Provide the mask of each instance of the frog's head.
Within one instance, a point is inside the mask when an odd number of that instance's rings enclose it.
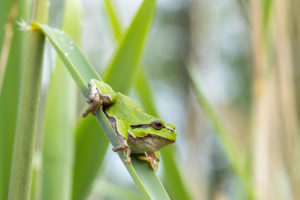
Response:
[[[131,130],[134,134],[135,136],[139,137],[143,137],[149,135],[153,135],[170,140],[175,141],[177,133],[173,124],[169,123],[167,123],[165,124],[162,120],[154,119],[155,120],[151,120],[148,124],[145,124],[131,125]]]
[[[176,131],[174,125],[170,123],[166,123],[166,125],[164,122],[160,120],[153,120],[150,125],[150,129],[149,133],[151,134],[160,136],[165,138],[171,140],[175,141],[176,139],[177,132]]]
[[[173,124],[167,123],[165,124],[163,121],[155,119],[156,120],[153,120],[147,124],[131,125],[131,131],[133,134],[129,134],[129,144],[132,148],[134,152],[156,151],[160,150],[163,147],[174,142],[175,142],[177,133],[175,129]]]

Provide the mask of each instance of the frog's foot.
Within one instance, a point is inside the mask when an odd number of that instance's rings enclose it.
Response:
[[[154,152],[146,152],[147,156],[138,156],[138,159],[148,162],[152,169],[156,172],[158,165],[159,159]]]
[[[119,146],[111,149],[115,152],[117,152],[121,150],[124,150],[126,153],[127,158],[125,162],[128,164],[131,164],[131,156],[130,158],[131,151],[129,147],[125,144],[122,144]]]
[[[87,109],[83,114],[82,116],[85,117],[90,113],[91,113],[95,116],[97,111],[103,107],[106,107],[112,104],[113,103],[109,97],[100,94],[99,89],[92,85],[89,85],[90,93],[89,98],[85,99],[87,100],[85,101],[89,103],[89,107]]]
[[[89,106],[85,112],[84,112],[82,116],[85,117],[90,113],[93,113],[91,114],[96,115],[97,110],[101,108],[102,108],[102,104],[101,95],[98,90],[94,86],[90,85],[89,86],[90,94],[88,99],[85,100],[89,103]]]

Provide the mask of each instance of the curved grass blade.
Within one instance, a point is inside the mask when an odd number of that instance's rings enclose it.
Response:
[[[136,91],[145,111],[155,116],[159,116],[158,115],[155,108],[153,104],[153,99],[151,90],[147,80],[147,77],[145,76],[145,72],[141,66],[138,66],[136,70],[138,74],[135,81],[134,86]],[[122,37],[121,27],[117,17],[116,11],[110,0],[105,0],[105,5],[108,16],[115,38],[118,42],[120,42]]]
[[[81,89],[84,96],[88,97],[88,90],[87,85],[90,79],[96,78],[100,79],[99,77],[93,68],[87,61],[79,49],[75,44],[72,44],[73,49],[70,51],[70,45],[72,41],[67,35],[58,30],[49,27],[45,25],[34,23],[33,26],[42,30],[46,36],[54,46],[58,54],[65,64],[71,74],[73,78]],[[137,161],[133,156],[132,165],[125,164],[126,156],[123,151],[118,153],[125,166],[137,185],[145,195],[149,199],[170,199],[162,186],[160,181],[152,169],[147,165],[146,167],[145,163]],[[113,145],[115,147],[119,145],[119,141],[102,111],[97,111],[97,119],[101,127]],[[148,0],[144,1],[148,3]]]
[[[136,66],[143,54],[134,47],[143,47],[150,28],[149,25],[152,23],[154,14],[155,1],[151,0],[146,0],[139,9],[128,30],[126,35],[124,35],[123,41],[119,46],[117,52],[113,58],[112,63],[107,70],[108,71],[113,69],[117,73],[110,73],[104,77],[104,81],[109,84],[114,85],[114,89],[125,94],[128,92],[131,86],[131,82],[135,79],[135,75],[138,68]],[[95,118],[89,118],[87,119],[81,119],[76,130],[76,146],[75,163],[74,176],[73,199],[79,200],[81,199],[85,199],[91,190],[93,182],[98,172],[102,165],[105,153],[108,146],[107,138],[101,139],[105,133],[99,132],[98,124],[93,124]],[[120,30],[115,33],[116,37],[121,37]],[[135,26],[141,23],[145,24],[142,26]],[[136,60],[136,64],[132,64],[132,60]],[[81,151],[86,152],[85,156],[83,156]],[[123,65],[118,65],[115,63],[123,63]],[[80,167],[82,167],[86,170],[81,170]],[[90,142],[90,146],[86,144]],[[87,132],[90,136],[87,137]],[[128,55],[127,52],[131,52]],[[126,72],[123,72],[125,68]]]
[[[95,117],[90,115],[85,118],[81,118],[77,124],[76,129],[75,143],[74,162],[73,184],[72,199],[75,200],[82,200],[87,198],[92,188],[93,183],[96,178],[99,171],[103,163],[104,159],[109,143],[109,141],[100,127]]]
[[[173,145],[164,148],[160,151],[163,164],[164,168],[163,169],[163,182],[168,192],[172,199],[176,199],[180,200],[183,199],[187,200],[191,198],[186,188],[182,178],[175,161],[175,148]],[[155,107],[151,89],[150,88],[147,77],[145,74],[145,70],[143,70],[143,67],[139,66],[138,69],[138,75],[135,80],[134,87],[137,94],[145,111],[155,116],[158,116],[158,114]],[[118,21],[116,12],[110,0],[105,0],[105,4],[111,26],[113,30],[116,40],[120,42],[121,34],[121,29],[120,24]]]
[[[145,41],[154,17],[155,11],[155,0],[144,0],[144,1],[139,10],[130,27],[125,34],[115,55],[114,58],[104,74],[104,80],[112,86],[112,88],[123,93],[127,93],[130,87],[126,86],[120,79],[126,78],[130,85],[135,79],[135,75],[137,74],[137,70],[144,46]],[[131,75],[129,80],[126,75]]]
[[[100,196],[101,199],[113,199],[132,200],[142,200],[143,198],[143,197],[139,191],[137,191],[134,187],[134,189],[116,185],[105,181],[99,181],[97,184],[96,188],[99,188],[95,190],[95,194]]]
[[[57,53],[71,74],[77,85],[80,89],[83,94],[87,97],[89,92],[88,91],[88,84],[91,79],[96,79],[101,80],[100,76],[99,76],[95,70],[81,52],[78,47],[71,38],[64,33],[64,31],[57,29],[53,29],[46,25],[40,24],[34,22],[32,26],[43,31],[46,36],[50,41],[54,47]]]
[[[122,36],[121,28],[119,23],[118,20],[116,13],[112,4],[110,0],[104,0],[106,11],[108,15],[108,19],[110,20],[110,24],[111,24],[114,36],[117,41],[120,41]]]
[[[189,79],[192,87],[196,95],[198,103],[202,108],[204,112],[208,117],[211,121],[223,145],[224,151],[227,158],[231,164],[233,169],[236,173],[237,175],[240,179],[243,187],[247,196],[247,199],[255,199],[255,195],[253,187],[246,166],[242,163],[241,156],[229,137],[230,134],[227,131],[221,120],[219,118],[213,108],[208,101],[198,86],[191,72],[188,68],[187,70]]]
[[[72,78],[62,62],[58,57],[56,66],[51,78],[46,102],[43,129],[43,140],[41,180],[42,180],[41,193],[41,199],[45,200],[49,199],[50,200],[54,199],[59,200],[70,199],[72,192],[73,163],[74,137],[74,128],[76,112],[76,86]],[[65,3],[65,9],[62,28],[78,43],[80,35],[80,28],[79,24],[81,17],[81,5],[79,1],[67,0]]]
[[[99,76],[95,70],[81,52],[77,45],[73,41],[73,40],[62,31],[57,29],[53,29],[46,25],[38,24],[36,23],[32,25],[38,27],[36,28],[41,28],[44,33],[53,45],[64,64],[67,68],[78,86],[85,97],[88,97],[89,93],[88,88],[88,84],[91,79],[96,79],[101,80],[100,76]],[[97,174],[99,166],[91,168],[82,177],[82,170],[80,166],[77,165],[80,163],[85,163],[85,161],[93,161],[90,156],[95,155],[91,152],[97,148],[99,144],[104,143],[103,145],[109,145],[102,141],[107,141],[105,140],[98,140],[98,137],[94,137],[90,140],[96,142],[96,147],[87,145],[88,149],[80,153],[88,153],[86,159],[84,156],[78,155],[78,151],[83,150],[83,147],[86,146],[85,142],[89,137],[96,136],[97,131],[96,124],[90,123],[91,119],[87,118],[88,119],[81,119],[81,123],[85,123],[85,125],[78,125],[76,129],[76,141],[75,145],[76,149],[75,160],[75,166],[73,175],[74,177],[74,183],[72,191],[72,199],[85,199],[89,192],[92,184],[91,180],[91,176]],[[89,165],[95,165],[103,162],[95,158],[95,162],[89,162]],[[83,130],[86,130],[86,134],[90,133],[90,136],[85,136]],[[75,188],[79,189],[81,190],[74,191]],[[92,125],[90,130],[88,125]],[[79,147],[82,143],[84,146]],[[95,143],[89,143],[92,145]],[[80,182],[84,180],[86,182]],[[96,120],[92,120],[92,122]],[[82,186],[83,188],[79,187]]]

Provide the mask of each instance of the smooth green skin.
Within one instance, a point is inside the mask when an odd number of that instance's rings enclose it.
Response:
[[[101,95],[110,97],[109,98],[114,103],[103,110],[108,116],[109,121],[112,116],[116,121],[117,134],[123,136],[127,142],[130,134],[133,138],[138,138],[137,143],[133,143],[129,144],[129,145],[133,153],[140,153],[148,151],[154,152],[159,150],[164,146],[171,143],[175,142],[177,133],[174,127],[174,125],[169,123],[165,124],[161,120],[146,113],[142,109],[133,99],[113,90],[110,86],[103,82],[93,79],[90,82],[91,94],[96,89]],[[148,126],[155,120],[159,120],[163,123],[165,127],[159,130],[155,129],[151,126]],[[154,139],[149,139],[148,135],[159,136]],[[138,128],[132,128],[133,125],[145,125]],[[143,148],[141,149],[142,144],[140,143],[145,143],[145,149]],[[138,151],[134,149],[139,149]]]

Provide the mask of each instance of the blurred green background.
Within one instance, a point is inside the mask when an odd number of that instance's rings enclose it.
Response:
[[[264,199],[300,199],[299,148],[299,75],[299,47],[300,15],[298,11],[300,4],[299,0],[210,0],[157,0],[153,23],[145,43],[145,49],[140,64],[148,81],[151,92],[143,95],[153,99],[157,114],[162,120],[174,123],[178,133],[176,143],[163,152],[158,174],[171,199],[210,199],[217,200]],[[56,59],[56,53],[47,39],[44,52],[41,98],[33,161],[33,171],[31,199],[144,199],[117,154],[111,151],[111,144],[106,151],[107,141],[103,136],[97,136],[98,127],[93,127],[93,133],[89,134],[89,126],[80,125],[80,115],[85,105],[85,101],[66,70],[57,71],[63,63]],[[102,75],[112,59],[122,37],[126,32],[143,1],[139,0],[92,0],[72,1],[50,0],[47,4],[48,12],[48,26],[61,28],[74,39],[97,72]],[[34,2],[23,0],[2,0],[0,4],[0,89],[0,200],[7,199],[16,119],[23,59],[26,46],[26,33],[21,31],[15,21],[30,21]],[[149,112],[138,91],[133,85],[128,95],[139,102]],[[98,139],[99,148],[96,152],[92,149],[77,153],[81,147],[93,146],[90,142]],[[86,159],[91,163],[96,163],[95,167],[85,168],[77,159]],[[118,22],[114,24],[108,4],[112,6]],[[50,123],[56,120],[60,124],[56,130]],[[56,112],[61,118],[51,115],[51,110]],[[78,187],[82,189],[81,197],[77,192]],[[52,78],[65,82],[53,81],[57,84],[51,83]],[[83,187],[84,180],[91,185]],[[119,34],[115,29],[119,23]],[[122,82],[128,78],[125,74]],[[55,191],[59,196],[51,195]],[[60,188],[53,187],[58,183]],[[55,168],[60,164],[63,168]],[[189,70],[192,76],[187,75]],[[60,105],[61,100],[66,102]],[[54,138],[52,132],[57,134]],[[64,17],[67,12],[69,17]]]

